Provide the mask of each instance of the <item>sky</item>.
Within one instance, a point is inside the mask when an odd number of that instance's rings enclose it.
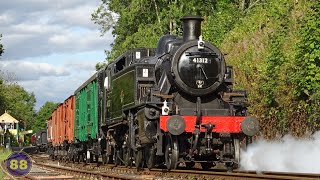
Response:
[[[29,92],[34,92],[37,100],[36,105],[37,110],[48,101],[57,102],[62,102],[68,97],[84,82],[95,72],[95,63],[102,62],[105,58],[104,50],[110,50],[110,45],[114,39],[109,31],[102,37],[98,26],[91,21],[91,14],[100,4],[101,0],[57,0],[53,1],[49,0],[0,0],[0,33],[3,37],[1,42],[6,50],[0,59],[0,70],[3,72],[13,74],[19,85]]]

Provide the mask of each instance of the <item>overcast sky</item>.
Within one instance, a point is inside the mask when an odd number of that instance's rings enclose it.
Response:
[[[5,52],[0,60],[0,70],[9,72],[15,74],[19,84],[29,92],[34,92],[37,100],[36,109],[39,109],[46,101],[61,102],[72,94],[74,90],[93,74],[95,70],[95,63],[105,60],[104,49],[109,50],[113,39],[110,32],[102,37],[100,36],[99,27],[91,21],[91,14],[99,5],[101,0],[57,0],[53,1],[49,0],[0,0],[0,33],[3,37],[1,42],[4,46]]]

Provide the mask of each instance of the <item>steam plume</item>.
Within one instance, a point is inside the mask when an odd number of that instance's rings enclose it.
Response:
[[[295,138],[290,135],[284,136],[281,140],[275,141],[269,141],[261,139],[254,143],[248,146],[247,150],[242,150],[241,155],[241,169],[245,170],[268,171],[288,172],[307,173],[320,173],[320,132],[317,132],[309,138],[299,139]]]

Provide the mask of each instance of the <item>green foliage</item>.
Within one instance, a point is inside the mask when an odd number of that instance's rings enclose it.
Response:
[[[8,157],[11,153],[12,152],[6,149],[2,149],[4,148],[0,147],[0,162],[2,162],[6,159],[8,158]],[[5,173],[3,171],[1,167],[0,170],[0,179],[4,179],[4,177]]]
[[[95,67],[96,71],[100,71],[99,70],[106,66],[106,63],[102,62],[98,62]]]
[[[244,15],[233,29],[229,31],[222,42],[222,51],[228,54],[226,57],[228,63],[234,65],[236,87],[240,87],[249,90],[251,103],[250,112],[259,117],[262,126],[262,130],[263,135],[270,138],[288,133],[299,136],[319,129],[319,99],[319,95],[313,95],[319,88],[319,34],[319,5],[314,1],[309,2],[289,0],[270,0],[264,4],[251,9]]]
[[[0,34],[0,57],[2,55],[4,51],[3,46],[1,43],[2,34]]]
[[[309,96],[313,94],[318,92],[320,88],[320,20],[319,22],[320,16],[320,4],[313,1],[313,3],[308,3],[307,5],[308,9],[304,18],[302,19],[301,24],[302,26],[299,32],[301,37],[301,38],[296,47],[297,51],[296,60],[296,71],[298,72],[295,76],[295,82],[298,86],[295,92],[296,95],[301,97],[306,95]]]
[[[36,118],[35,116],[34,122],[32,126],[33,131],[36,132],[37,132],[42,129],[46,128],[47,124],[46,123],[49,118],[52,114],[53,110],[56,108],[59,103],[50,102],[46,102],[40,109],[37,113]]]
[[[113,28],[113,35],[116,37],[112,46],[112,50],[106,52],[107,56],[107,61],[111,61],[126,51],[133,48],[148,47],[155,47],[159,38],[165,34],[176,34],[181,35],[181,25],[180,18],[186,15],[194,14],[206,16],[212,13],[216,5],[215,1],[211,1],[205,0],[200,3],[196,0],[159,0],[133,0],[129,1],[117,0],[102,0],[102,4],[100,6],[92,15],[92,19],[95,23],[100,25],[102,34],[103,34],[111,28]]]
[[[33,122],[33,118],[35,114],[35,108],[34,110],[36,100],[35,96],[33,93],[29,93],[20,86],[14,81],[14,75],[9,73],[1,73],[0,76],[0,114],[3,114],[6,110],[14,117],[18,120],[21,120],[25,123],[19,126],[24,128],[24,129],[28,128],[30,129]],[[24,126],[26,125],[27,127]]]
[[[220,46],[220,45],[229,31],[233,29],[235,25],[239,22],[240,18],[243,16],[240,9],[238,8],[238,4],[231,0],[229,1],[217,1],[216,7],[217,9],[210,15],[206,18],[205,26],[203,34],[204,38],[208,41],[209,41],[218,46]]]
[[[295,98],[299,100],[304,100],[305,103],[303,107],[306,112],[309,128],[314,131],[320,129],[320,120],[319,116],[320,108],[320,95],[319,91],[320,87],[320,20],[320,5],[317,1],[313,0],[306,4],[306,13],[304,17],[298,22],[301,24],[301,28],[299,29],[300,41],[296,44],[295,49],[297,52],[294,58],[296,59],[293,68],[292,78],[292,82],[296,85],[294,91]]]
[[[35,114],[35,108],[34,110],[35,103],[36,101],[35,96],[33,93],[29,93],[26,91],[20,86],[16,84],[10,84],[6,85],[4,94],[5,98],[6,105],[5,109],[9,111],[12,116],[19,120],[23,120],[25,122],[26,128],[24,125],[24,129],[31,129],[33,122],[33,118]]]
[[[288,133],[298,136],[320,129],[320,94],[318,90],[320,86],[320,3],[316,0],[305,1],[287,0],[270,0],[266,1],[252,0],[219,0],[215,1],[175,0],[130,0],[123,1],[117,0],[102,0],[102,8],[98,9],[93,16],[93,20],[101,26],[103,32],[113,27],[113,34],[116,38],[111,51],[107,53],[107,59],[111,60],[130,48],[141,47],[155,47],[158,38],[166,33],[178,35],[182,33],[180,18],[186,15],[202,15],[205,19],[203,26],[203,34],[205,39],[219,46],[225,57],[228,65],[234,65],[235,88],[249,90],[249,99],[251,103],[249,110],[251,114],[259,117],[262,127],[262,135],[271,138]]]

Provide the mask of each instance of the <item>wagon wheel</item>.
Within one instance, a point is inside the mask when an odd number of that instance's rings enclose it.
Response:
[[[135,164],[136,168],[138,168],[142,167],[142,157],[143,159],[142,155],[142,151],[143,150],[139,149],[138,150],[134,152],[134,156]]]
[[[176,169],[179,157],[179,149],[178,140],[176,136],[172,135],[168,135],[167,137],[165,153],[165,162],[168,170],[169,169]]]
[[[69,159],[69,154],[67,154],[65,158],[65,162],[67,162],[67,164],[70,160],[69,161],[70,157]]]
[[[52,158],[52,160],[55,161],[56,159],[55,160],[55,155],[53,153]]]
[[[145,154],[146,164],[148,169],[152,169],[154,167],[155,163],[155,150],[154,146],[148,146],[145,148],[145,152],[144,150]]]
[[[87,151],[86,154],[86,163],[92,163],[93,161],[93,156],[91,152],[89,151]]]
[[[72,157],[72,162],[75,163],[76,161],[76,155],[73,154]]]
[[[84,155],[82,154],[84,153],[81,153],[78,158],[78,162],[80,163],[83,162]]]
[[[63,155],[61,160],[64,162],[66,162],[66,156]]]

